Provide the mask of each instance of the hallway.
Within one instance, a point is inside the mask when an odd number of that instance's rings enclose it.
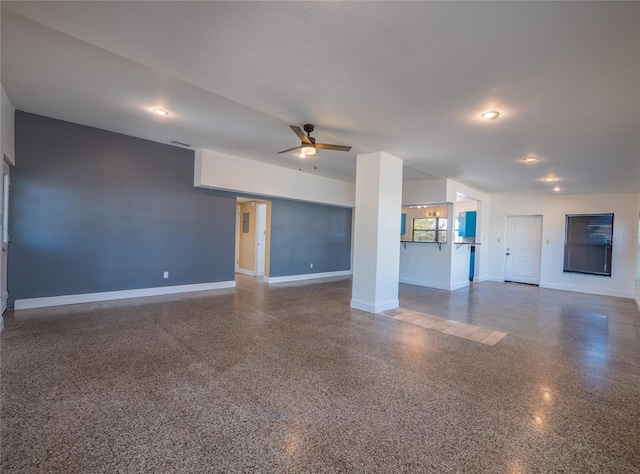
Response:
[[[23,311],[8,319],[1,335],[2,375],[2,471],[7,472],[413,472],[636,472],[640,463],[640,426],[637,419],[640,394],[640,316],[632,300],[540,289],[532,286],[485,282],[453,293],[400,284],[401,308],[509,333],[493,347],[380,315],[373,315],[349,308],[350,278],[267,285],[251,277],[237,275],[237,289]]]

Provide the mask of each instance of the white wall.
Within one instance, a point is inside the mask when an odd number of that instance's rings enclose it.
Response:
[[[195,187],[204,187],[274,197],[279,197],[354,208],[355,204],[355,184],[309,174],[249,159],[200,148],[195,154],[194,181]]]
[[[447,182],[443,179],[436,179],[432,180],[403,181],[402,200],[403,206],[424,204],[431,203],[442,203],[446,202],[446,190]]]
[[[405,249],[404,244],[400,244],[400,282],[415,285],[450,290],[451,272],[451,257],[449,251],[450,244],[442,245],[441,251],[436,243],[418,243],[408,242]]]
[[[1,88],[1,107],[0,130],[1,128],[0,139],[1,143],[0,146],[2,154],[13,165],[15,165],[14,131],[14,121],[15,109],[8,96],[3,86]]]
[[[634,237],[638,231],[638,194],[612,194],[607,195],[531,196],[495,195],[491,197],[491,212],[487,246],[489,267],[488,272],[489,280],[504,281],[506,222],[507,216],[524,215],[543,215],[543,233],[542,240],[540,286],[550,288],[631,298],[634,294],[636,267],[637,241]],[[612,261],[612,277],[607,277],[563,272],[564,254],[565,220],[567,214],[590,214],[593,213],[614,213],[614,237]]]
[[[449,285],[451,290],[462,288],[469,286],[470,251],[470,245],[460,245],[453,243],[451,245],[451,264],[450,281]]]

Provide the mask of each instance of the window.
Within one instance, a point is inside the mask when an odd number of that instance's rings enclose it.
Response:
[[[613,229],[613,214],[594,214],[590,215],[566,215],[566,230],[564,264],[564,271],[607,276],[611,276]]]
[[[413,241],[422,242],[439,242],[443,243],[447,241],[447,218],[435,217],[431,218],[413,218]]]

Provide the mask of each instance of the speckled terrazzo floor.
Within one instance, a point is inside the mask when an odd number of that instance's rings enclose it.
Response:
[[[2,376],[2,472],[485,472],[489,473],[542,472],[640,472],[640,315],[632,301],[508,284],[484,283],[450,293],[401,284],[400,297],[402,308],[510,333],[493,347],[398,320],[349,309],[350,279],[265,286],[241,275],[236,290],[25,311],[7,319],[1,336]]]

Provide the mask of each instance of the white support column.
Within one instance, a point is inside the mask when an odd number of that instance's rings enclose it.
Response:
[[[356,196],[355,207],[353,277],[351,307],[374,313],[398,307],[399,261],[399,252],[400,226],[402,199],[402,174],[403,164],[401,159],[383,152],[357,156]]]

